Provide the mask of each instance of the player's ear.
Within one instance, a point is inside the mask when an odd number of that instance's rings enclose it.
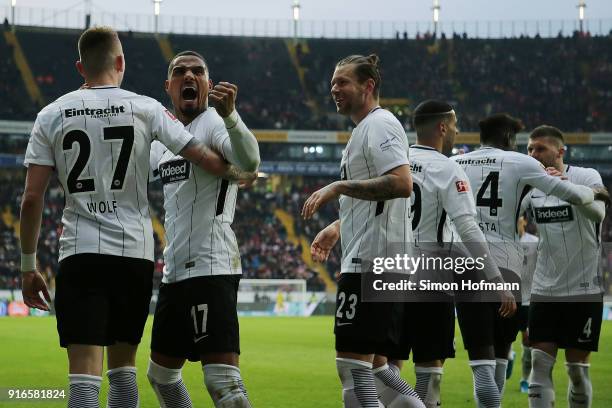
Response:
[[[75,63],[76,68],[80,75],[84,78],[86,77],[83,65],[81,61],[79,60],[78,59]]]
[[[213,89],[213,84],[214,86],[212,79],[209,78],[208,81],[209,91]]]
[[[166,92],[167,93],[168,93],[170,82],[169,80],[165,80],[164,84],[164,88]]]
[[[566,151],[565,146],[562,145],[559,149],[558,152],[558,158],[562,158],[564,157],[565,149]]]
[[[374,79],[370,78],[369,77],[366,81],[366,90],[367,90],[373,94],[375,86],[375,82]]]
[[[124,55],[122,54],[115,56],[115,70],[118,72],[124,72],[125,68],[125,62]]]

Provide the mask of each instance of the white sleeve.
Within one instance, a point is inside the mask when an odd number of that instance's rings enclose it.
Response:
[[[34,124],[28,143],[24,160],[24,164],[27,168],[31,164],[43,165],[55,167],[55,159],[51,143],[44,131],[41,124],[40,116],[38,116]]]
[[[408,157],[408,148],[407,137],[399,122],[381,118],[381,120],[373,120],[369,122],[366,130],[369,155],[372,159],[377,176],[381,176],[393,169],[402,165],[409,164]]]
[[[166,147],[161,144],[161,143],[157,141],[153,141],[151,145],[150,158],[150,165],[149,182],[151,182],[160,179],[159,171],[158,167],[162,156]]]
[[[153,137],[162,143],[171,151],[175,154],[179,154],[180,152],[193,138],[191,134],[185,130],[181,122],[170,112],[157,102],[152,113],[151,126]]]
[[[589,204],[576,206],[577,210],[590,220],[599,223],[605,218],[606,212],[605,202],[597,200]],[[603,182],[599,173],[593,169],[587,169],[583,183],[585,186],[592,187],[603,187]]]
[[[521,172],[521,179],[526,184],[536,188],[547,194],[553,195],[563,200],[575,205],[582,205],[591,203],[594,197],[592,189],[589,187],[577,185],[557,177],[548,175],[541,163],[526,154],[524,159],[516,170]]]
[[[451,220],[464,215],[476,216],[476,208],[468,177],[463,169],[455,161],[448,161],[448,171],[446,175],[446,180],[448,184],[442,192],[443,207]]]
[[[526,211],[528,211],[531,206],[531,197],[533,190],[531,190],[523,199],[520,204],[519,216],[523,215]]]
[[[485,276],[490,280],[501,276],[499,269],[490,252],[483,233],[477,224],[474,217],[470,215],[462,215],[454,220],[454,227],[464,243],[470,243],[465,246],[469,249],[473,258],[479,257],[483,259]]]
[[[255,171],[261,162],[259,148],[257,140],[253,133],[249,130],[240,117],[235,109],[227,118],[223,118],[225,134],[229,134],[229,137],[224,140],[222,150],[227,160],[244,170],[249,171]]]

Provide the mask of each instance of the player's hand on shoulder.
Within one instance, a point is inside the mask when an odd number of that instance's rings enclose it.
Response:
[[[332,200],[338,198],[340,194],[338,193],[336,181],[314,192],[306,201],[303,206],[301,215],[302,215],[304,219],[308,219],[312,217],[318,210],[321,206]]]
[[[500,316],[505,317],[503,318],[508,318],[512,317],[515,313],[517,309],[516,301],[512,293],[508,290],[500,292],[501,300],[501,305],[499,309]]]
[[[548,175],[555,177],[559,177],[563,180],[568,180],[568,177],[566,176],[561,172],[555,168],[553,167],[548,167],[545,169]]]
[[[235,109],[235,105],[238,89],[237,85],[226,82],[220,82],[212,88],[209,93],[209,97],[220,116],[224,118],[229,116]]]
[[[311,255],[314,261],[319,262],[323,262],[327,260],[332,249],[339,239],[340,235],[337,223],[332,223],[318,233],[313,241],[311,245]]]
[[[602,187],[597,187],[593,188],[594,196],[594,200],[598,200],[603,201],[608,207],[611,203],[611,201],[609,192],[606,187],[600,186]]]
[[[256,170],[255,172],[243,172],[243,178],[239,179],[238,182],[238,186],[240,189],[244,189],[253,187],[256,183],[258,178],[258,174]]]
[[[22,292],[24,303],[30,307],[48,311],[49,307],[45,302],[40,295],[40,291],[48,302],[52,302],[44,279],[38,271],[30,271],[22,273]]]

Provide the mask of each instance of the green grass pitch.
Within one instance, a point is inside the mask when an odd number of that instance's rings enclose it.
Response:
[[[242,373],[254,407],[267,408],[310,408],[341,407],[340,385],[336,374],[333,348],[332,317],[305,318],[241,318],[242,349],[241,362]],[[54,317],[42,318],[0,318],[0,388],[34,388],[67,387],[67,360],[65,350],[59,348]],[[442,405],[449,408],[475,408],[472,398],[472,378],[460,337],[457,332],[457,358],[447,361],[442,386]],[[600,351],[593,356],[591,371],[595,396],[594,408],[612,407],[612,321],[604,322],[600,343]],[[137,360],[141,402],[141,407],[156,407],[156,400],[146,378],[151,326],[149,319]],[[204,387],[202,372],[199,364],[191,363],[186,365],[182,375],[196,407],[213,407]],[[503,404],[504,408],[527,407],[526,395],[518,392],[520,372],[520,347],[518,342],[513,346],[518,355],[515,370],[507,385]],[[558,408],[567,406],[565,395],[567,384],[562,355],[560,355],[554,371]],[[65,407],[67,402],[16,403],[0,399],[0,407]],[[402,372],[410,383],[414,385],[414,376],[411,364],[407,364]],[[105,406],[108,384],[105,378],[101,394],[101,406]]]

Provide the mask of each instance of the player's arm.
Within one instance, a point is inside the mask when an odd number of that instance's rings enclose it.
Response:
[[[313,241],[311,245],[311,255],[313,259],[318,262],[323,262],[327,260],[331,251],[337,242],[340,236],[340,220],[336,220],[318,233]]]
[[[606,206],[610,204],[610,198],[608,190],[603,185],[601,177],[597,171],[593,170],[588,176],[585,184],[593,189],[594,195],[594,201],[584,205],[575,205],[578,211],[582,213],[586,218],[597,223],[601,222],[605,217]],[[565,176],[555,168],[547,168],[546,170],[549,175],[555,176],[567,180],[567,177]]]
[[[363,200],[374,201],[378,201],[387,200],[404,197],[405,198],[410,197],[412,190],[412,179],[409,165],[401,165],[391,170],[382,176],[366,180],[345,180],[332,183],[333,189],[336,193]]]
[[[194,138],[192,138],[178,154],[209,173],[232,181],[244,181],[248,182],[252,181],[258,177],[256,173],[243,170],[226,162],[220,155]]]
[[[481,258],[484,265],[484,271],[486,278],[492,282],[504,283],[504,280],[495,261],[491,255],[484,235],[482,231],[478,226],[475,219],[472,215],[465,214],[453,219],[454,224],[457,232],[474,258]],[[498,311],[502,317],[511,317],[516,311],[517,306],[514,297],[510,291],[501,291],[501,305]]]
[[[154,109],[150,112],[151,126],[152,134],[173,153],[180,155],[205,171],[216,176],[239,181],[251,181],[257,176],[252,173],[244,172],[234,166],[228,164],[220,155],[213,151],[202,143],[196,140],[172,114],[160,104],[156,103]]]
[[[53,170],[52,166],[30,164],[27,171],[25,189],[22,197],[20,219],[21,270],[22,274],[22,294],[26,305],[43,310],[50,310],[40,295],[41,290],[47,302],[51,301],[45,282],[41,274],[36,269],[36,251],[44,204],[44,198]]]
[[[343,180],[334,182],[315,192],[307,199],[302,210],[302,216],[307,219],[311,217],[322,205],[333,199],[338,198],[340,194],[359,199],[370,201],[381,201],[404,197],[410,197],[412,190],[412,179],[409,165],[401,165],[376,178],[365,180]]]
[[[475,219],[476,209],[469,180],[463,169],[456,163],[450,161],[444,176],[449,183],[441,192],[442,204],[449,217],[453,222],[457,232],[469,251],[473,258],[482,258],[484,265],[484,271],[486,278],[493,282],[504,282],[498,267],[490,253],[484,234],[477,224]],[[516,302],[511,292],[505,291],[501,293],[502,304],[499,310],[500,314],[504,317],[512,316],[516,310]]]
[[[553,195],[574,205],[584,205],[593,202],[595,194],[593,189],[589,187],[572,183],[548,174],[538,161],[529,156],[525,156],[525,160],[518,169],[523,175],[522,179],[529,185],[540,190],[546,194]]]
[[[585,184],[592,187],[595,192],[595,199],[592,203],[580,206],[576,206],[577,210],[582,213],[585,217],[594,222],[598,223],[602,222],[606,214],[606,208],[610,203],[610,196],[608,190],[603,186],[603,182],[600,175],[596,170],[590,169],[587,180],[585,180]]]
[[[210,100],[214,103],[216,110],[222,118],[224,123],[226,132],[229,136],[229,143],[222,144],[221,148],[226,158],[232,163],[237,165],[244,170],[253,172],[257,170],[261,160],[257,141],[253,133],[249,130],[240,117],[235,108],[235,102],[238,89],[236,85],[226,82],[221,82],[213,87],[209,95]]]

